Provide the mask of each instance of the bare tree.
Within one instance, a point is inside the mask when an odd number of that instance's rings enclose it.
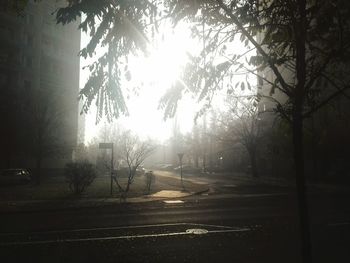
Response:
[[[64,113],[55,106],[53,101],[48,99],[49,97],[46,93],[41,91],[31,93],[31,99],[29,100],[26,112],[27,118],[27,124],[30,128],[26,138],[27,149],[27,153],[35,158],[35,181],[39,184],[41,180],[42,167],[42,163],[45,158],[57,155],[60,151],[59,133],[63,128],[62,117]]]
[[[118,177],[115,177],[115,182],[123,198],[125,198],[130,189],[130,187],[133,182],[138,168],[145,160],[155,150],[155,146],[150,140],[142,141],[140,139],[137,135],[132,134],[131,131],[125,131],[117,138],[117,142],[116,144],[118,149],[119,159],[126,164],[128,169],[127,180],[126,185],[123,187],[118,180]]]
[[[243,145],[249,156],[251,167],[251,172],[254,177],[258,177],[257,158],[257,151],[259,142],[262,136],[262,131],[260,123],[259,112],[257,106],[253,102],[256,98],[256,96],[249,96],[237,97],[229,96],[230,98],[226,101],[229,107],[229,111],[221,113],[219,120],[220,126],[222,127],[221,134],[216,136],[218,140],[228,143],[232,147],[238,144]]]

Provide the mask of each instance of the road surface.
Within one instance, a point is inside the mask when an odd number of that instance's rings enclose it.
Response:
[[[163,200],[144,203],[127,203],[93,208],[7,213],[1,214],[0,255],[0,262],[214,262],[300,262],[298,222],[294,188],[261,185],[228,178],[216,178],[212,175],[190,178],[196,182],[210,184],[210,192],[180,199]],[[350,222],[349,195],[312,190],[309,195],[311,229],[312,233],[314,262],[345,262],[349,260]]]

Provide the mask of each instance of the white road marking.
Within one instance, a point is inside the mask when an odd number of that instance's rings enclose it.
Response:
[[[85,242],[94,241],[104,241],[109,240],[128,239],[147,238],[156,237],[176,236],[185,235],[193,235],[193,233],[186,232],[178,232],[164,233],[154,234],[132,235],[111,236],[107,237],[78,238],[73,238],[49,240],[27,241],[22,241],[6,242],[0,243],[0,246],[29,245],[47,244],[60,243]],[[188,226],[220,228],[216,230],[208,230],[208,234],[221,233],[240,232],[244,232],[252,230],[248,228],[242,228],[227,226],[213,225],[207,224],[185,223],[175,223],[173,224],[160,224],[150,225],[128,226],[121,227],[103,228],[79,229],[60,231],[34,232],[37,234],[44,234],[78,232],[106,230],[126,229],[139,228],[162,227],[171,226]],[[22,233],[15,233],[15,235],[19,235]],[[29,235],[29,232],[24,234]],[[12,235],[7,234],[7,237]],[[6,234],[2,234],[4,237]]]
[[[193,235],[193,233],[185,232],[173,232],[171,233],[156,234],[134,235],[119,236],[103,237],[88,238],[66,239],[49,240],[35,241],[24,241],[14,242],[0,243],[0,246],[29,245],[48,244],[57,243],[67,243],[80,242],[103,241],[123,239],[135,239],[140,238],[163,237],[172,236],[189,235]],[[241,229],[236,229],[214,230],[209,230],[207,234],[222,233],[239,232],[243,232],[250,231],[250,229],[243,228]]]
[[[41,231],[22,233],[18,232],[6,233],[0,233],[0,236],[24,235],[45,234],[65,233],[84,232],[91,231],[112,230],[130,229],[137,228],[135,229],[142,228],[160,227],[175,226],[189,226],[187,225],[199,226],[208,227],[221,228],[236,229],[237,227],[226,226],[216,225],[207,224],[193,223],[189,223],[185,222],[183,223],[175,223],[157,224],[141,225],[127,226],[109,227],[91,228],[69,229],[57,230],[45,231]]]

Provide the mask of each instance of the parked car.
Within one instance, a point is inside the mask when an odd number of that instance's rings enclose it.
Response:
[[[129,167],[119,167],[119,169],[113,171],[115,177],[116,174],[118,178],[125,178],[129,176]],[[145,174],[146,170],[144,167],[140,166],[136,169],[135,177],[136,176],[140,176]],[[110,173],[108,173],[107,176],[110,176]]]
[[[146,169],[144,167],[140,166],[136,169],[136,173],[137,177],[139,175],[144,175],[146,171]]]
[[[172,171],[174,169],[174,165],[170,164],[164,164],[159,168],[162,170],[168,171]]]
[[[155,164],[151,167],[155,170],[171,171],[173,171],[175,167],[174,165],[170,164],[158,163],[160,164]]]
[[[18,184],[29,183],[31,180],[31,175],[27,169],[19,168],[13,168],[11,169],[5,169],[0,172],[0,183],[1,185]]]

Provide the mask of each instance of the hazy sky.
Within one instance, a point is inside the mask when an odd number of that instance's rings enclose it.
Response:
[[[121,117],[117,122],[122,124],[124,128],[132,130],[143,138],[150,137],[162,142],[171,136],[174,119],[163,121],[163,112],[158,107],[160,98],[178,77],[181,67],[185,64],[187,57],[185,52],[195,53],[202,49],[202,45],[201,41],[191,39],[189,27],[185,25],[180,25],[174,30],[170,28],[165,28],[162,38],[156,41],[149,57],[133,57],[129,59],[129,67],[132,73],[132,80],[124,85],[131,90],[135,85],[139,87],[138,96],[130,96],[127,102],[130,116],[126,117]],[[179,128],[182,133],[188,132],[192,129],[194,117],[199,108],[192,97],[187,93],[182,99],[179,104],[176,117]],[[90,113],[86,116],[85,135],[85,142],[90,141],[96,134],[105,121],[103,119],[97,126],[95,123],[96,117],[95,112],[95,108],[91,108]],[[89,70],[81,70],[81,77],[80,86],[83,87],[89,75]],[[215,97],[214,105],[223,105],[223,99],[224,95]],[[237,43],[233,44],[233,49],[244,50],[241,43],[237,40]],[[82,33],[82,47],[85,47],[88,40],[88,36]],[[81,68],[90,62],[81,58]],[[142,81],[143,85],[139,85]]]
[[[157,46],[148,58],[133,58],[129,59],[129,67],[133,73],[131,82],[126,84],[131,88],[143,82],[144,86],[139,86],[138,96],[130,96],[127,102],[130,116],[121,118],[118,122],[122,124],[125,128],[130,129],[137,133],[142,137],[152,137],[157,139],[163,141],[170,137],[174,120],[163,121],[163,113],[158,107],[160,98],[176,79],[180,70],[186,59],[186,52],[195,49],[197,44],[189,36],[189,30],[184,27],[177,30],[166,32],[164,40],[157,42]],[[187,132],[191,130],[194,116],[198,106],[194,102],[189,95],[181,101],[178,109],[177,118],[181,132]],[[95,135],[99,128],[105,121],[101,121],[100,125],[95,125],[96,116],[94,107],[86,117],[85,137],[85,141],[90,141]],[[80,86],[83,87],[89,75],[89,70],[81,70],[81,77]],[[82,48],[86,45],[88,39],[88,35],[82,34]],[[81,58],[81,67],[85,66],[89,62]]]

